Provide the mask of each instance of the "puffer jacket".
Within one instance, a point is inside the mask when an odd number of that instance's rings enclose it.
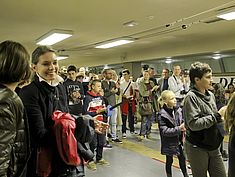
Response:
[[[24,109],[23,104],[21,100],[16,93],[11,90],[3,85],[0,84],[0,143],[0,177],[21,177],[25,176],[26,170],[26,165],[30,154],[29,149],[29,140],[28,127],[26,117],[24,113]]]
[[[159,116],[159,122],[158,122],[161,139],[161,153],[164,155],[178,155],[180,154],[179,145],[183,145],[183,133],[179,128],[179,127],[184,121],[182,115],[182,109],[180,108],[172,110],[173,112],[174,110],[174,114],[171,115],[171,109],[167,108],[165,104],[161,110],[160,109]]]

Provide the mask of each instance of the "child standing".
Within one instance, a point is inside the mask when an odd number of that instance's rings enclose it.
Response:
[[[103,99],[100,95],[101,89],[102,91],[101,82],[98,80],[92,80],[90,85],[91,87],[91,91],[88,91],[84,101],[84,113],[93,116],[93,117],[96,116],[96,119],[100,121],[104,121],[104,114],[106,110],[105,104]],[[104,165],[104,164],[109,165],[109,164],[110,163],[103,159],[103,147],[105,143],[105,134],[95,132],[94,138],[90,144],[90,148],[94,154],[95,148],[96,150],[96,163],[93,160],[89,162],[87,167],[92,170],[96,170],[96,164]]]
[[[161,153],[166,156],[166,164],[165,168],[167,176],[168,177],[172,177],[172,169],[171,169],[173,161],[173,155],[176,155],[178,157],[179,161],[180,168],[184,176],[184,177],[188,177],[186,166],[185,158],[182,147],[183,145],[183,134],[185,129],[182,116],[182,109],[180,108],[176,108],[176,103],[177,103],[175,95],[172,91],[168,90],[166,90],[161,93],[161,97],[159,98],[159,102],[161,110],[160,109],[159,116],[159,127],[161,139]]]

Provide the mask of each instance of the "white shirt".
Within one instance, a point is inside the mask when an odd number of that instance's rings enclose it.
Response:
[[[124,92],[124,94],[127,98],[131,97],[130,92],[131,87],[134,91],[135,87],[135,83],[133,82],[132,81],[127,82],[124,80],[120,83],[120,91],[122,95],[125,90],[126,90],[125,94]],[[128,84],[129,86],[128,89],[127,90],[125,89],[127,88]],[[131,82],[130,86],[129,83]]]

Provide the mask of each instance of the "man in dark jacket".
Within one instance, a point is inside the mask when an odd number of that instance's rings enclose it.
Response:
[[[71,114],[78,115],[82,114],[82,109],[84,94],[82,83],[76,80],[77,74],[77,69],[74,65],[70,65],[67,69],[67,78],[64,83],[63,83],[66,89],[66,90],[68,97],[68,104],[69,110]]]

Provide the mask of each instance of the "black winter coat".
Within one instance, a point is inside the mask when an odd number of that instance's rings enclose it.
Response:
[[[173,115],[169,113],[170,110],[166,108],[165,104],[164,107],[160,110],[159,115],[159,127],[161,139],[161,153],[164,155],[179,155],[180,151],[179,150],[179,145],[182,145],[183,132],[179,129],[179,125],[183,123],[182,112],[182,110],[183,109],[179,108],[176,110],[174,110],[174,118]]]
[[[51,146],[53,149],[52,172],[53,176],[58,176],[57,174],[64,169],[68,169],[68,165],[65,164],[59,156],[56,144],[56,139],[54,133],[53,135],[52,127],[54,123],[51,117],[54,110],[59,110],[63,112],[68,112],[67,99],[66,92],[64,86],[61,84],[55,87],[51,86],[43,81],[39,82],[38,76],[35,76],[35,80],[28,85],[22,88],[20,93],[20,97],[21,97],[27,112],[29,123],[29,127],[31,139],[32,155],[28,167],[28,172],[27,176],[31,177],[36,176],[36,170],[37,148],[42,147]]]

